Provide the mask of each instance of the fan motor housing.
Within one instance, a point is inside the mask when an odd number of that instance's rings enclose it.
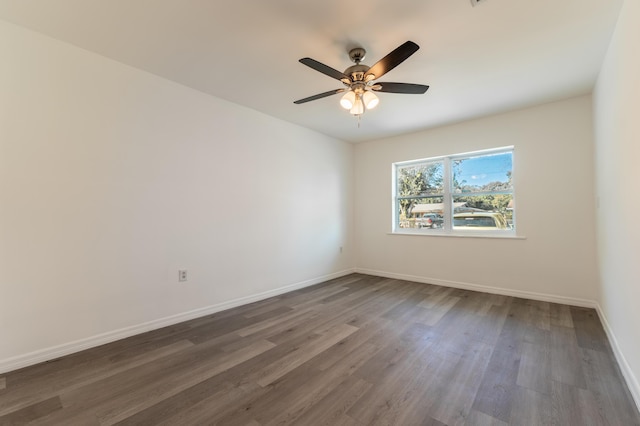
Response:
[[[368,71],[370,67],[366,65],[361,64],[357,64],[347,68],[344,72],[344,74],[350,77],[354,81],[364,81],[364,74]]]

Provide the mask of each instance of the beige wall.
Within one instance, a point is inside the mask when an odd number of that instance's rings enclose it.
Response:
[[[619,361],[639,407],[640,405],[640,310],[638,306],[640,299],[640,228],[637,224],[640,210],[640,197],[638,193],[640,182],[640,59],[638,45],[640,39],[640,4],[637,0],[625,0],[611,44],[594,92],[596,164],[596,189],[600,207],[597,212],[600,282],[599,300],[613,340],[618,349]]]
[[[596,297],[597,280],[594,214],[592,108],[591,97],[584,96],[576,98],[413,134],[361,144],[356,146],[356,245],[358,249],[357,267],[361,270],[437,283],[518,294],[554,300],[570,299],[571,303],[593,303]],[[514,176],[517,211],[517,234],[527,239],[501,239],[390,235],[392,218],[391,175],[393,162],[467,152],[514,145]]]
[[[88,52],[0,21],[0,336],[0,371],[69,351],[210,311],[233,301],[245,301],[293,285],[305,285],[352,269],[353,265],[351,230],[352,146],[347,144],[198,92]],[[188,269],[189,282],[177,283],[177,270]]]

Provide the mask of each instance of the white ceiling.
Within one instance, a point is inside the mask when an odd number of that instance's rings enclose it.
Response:
[[[408,132],[591,92],[605,53],[623,0],[487,0],[472,8],[470,0],[373,0],[361,2],[328,0],[0,0],[0,18],[177,82],[190,87],[343,140],[357,142]],[[351,65],[347,53],[350,48],[359,46],[367,49],[366,65],[372,64],[408,39],[422,47],[413,56],[379,80],[431,85],[425,95],[380,94],[380,106],[364,114],[359,129],[355,118],[339,107],[339,95],[296,106],[294,100],[341,87],[341,83],[297,62],[308,56],[341,71]]]

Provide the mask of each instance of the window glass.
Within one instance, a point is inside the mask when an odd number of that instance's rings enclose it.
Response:
[[[461,159],[452,159],[453,183],[453,193],[459,193],[498,191],[511,191],[513,188],[511,179],[512,171],[512,152],[505,152],[494,154],[477,156]]]
[[[454,221],[453,226],[465,226],[455,219],[463,217],[469,219],[476,212],[476,218],[478,213],[485,212],[497,217],[499,215],[501,220],[497,221],[496,229],[513,229],[513,197],[512,193],[506,194],[499,193],[497,194],[458,196],[453,197],[454,211]]]
[[[430,194],[442,194],[444,182],[443,179],[443,162],[433,162],[399,167],[397,173],[398,195],[403,196],[432,195]]]
[[[514,187],[512,178],[513,158],[513,147],[509,147],[468,154],[459,154],[438,158],[412,161],[394,164],[394,231],[409,230],[413,232],[452,233],[486,232],[491,233],[511,232],[515,231],[514,208]]]
[[[423,198],[406,198],[399,200],[398,205],[399,228],[434,229],[442,228],[444,220],[443,213],[444,206],[442,197],[427,197]]]

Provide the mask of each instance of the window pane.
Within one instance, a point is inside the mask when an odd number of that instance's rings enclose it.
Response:
[[[511,179],[512,173],[512,152],[477,156],[464,159],[456,159],[452,160],[453,177],[453,193],[459,193],[487,192],[498,191],[512,191],[513,188]]]
[[[457,196],[453,197],[454,208],[453,223],[453,229],[469,229],[473,228],[490,229],[513,229],[513,198],[512,194],[495,194],[493,195],[465,196]]]
[[[439,194],[443,194],[443,162],[433,162],[407,166],[397,168],[397,195],[400,197]]]
[[[424,229],[425,233],[442,227],[436,234],[463,234],[472,229],[489,233],[493,231],[515,233],[512,172],[513,158],[513,147],[504,147],[490,150],[393,164],[394,168],[394,230]]]
[[[399,200],[398,205],[399,214],[398,215],[400,228],[409,228],[432,229],[443,228],[443,212],[444,206],[442,197],[426,197],[424,198],[416,198]]]

